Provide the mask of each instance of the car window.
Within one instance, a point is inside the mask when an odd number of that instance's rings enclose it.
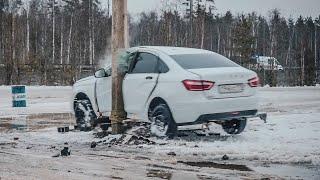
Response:
[[[139,53],[138,57],[137,58],[136,62],[133,68],[132,69],[131,73],[156,73],[156,70],[158,58],[156,56],[149,53]]]
[[[159,60],[158,64],[158,68],[160,73],[165,73],[169,71],[169,69],[167,65],[161,60]]]
[[[226,67],[235,67],[239,66],[239,65],[225,57],[221,55],[213,53],[205,53],[203,54],[185,54],[171,55],[171,56],[182,68],[187,69],[196,69],[207,68]]]

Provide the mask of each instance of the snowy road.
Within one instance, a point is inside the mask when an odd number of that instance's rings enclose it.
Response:
[[[70,132],[63,135],[56,132],[56,124],[52,124],[52,128],[38,129],[28,132],[9,129],[0,132],[0,179],[54,179],[58,178],[75,179],[152,179],[156,178],[169,179],[256,179],[262,178],[281,179],[320,179],[320,87],[299,87],[295,88],[260,88],[261,110],[268,112],[268,120],[266,124],[256,118],[249,121],[246,129],[241,135],[233,136],[226,135],[217,124],[210,126],[210,130],[221,135],[205,137],[194,136],[180,137],[170,141],[153,139],[157,145],[118,145],[110,147],[106,144],[101,143],[95,148],[91,150],[90,145],[92,141],[102,141],[107,139],[95,139],[92,132]],[[2,121],[8,123],[7,117],[17,116],[18,113],[32,114],[43,113],[67,114],[71,111],[68,104],[71,91],[71,87],[32,87],[27,89],[29,96],[29,107],[18,111],[10,107],[11,99],[8,87],[0,87],[0,129]],[[52,158],[63,146],[69,146],[72,151],[71,156],[64,158]],[[65,120],[44,115],[43,120],[52,122],[56,119],[65,124],[71,123],[72,119]],[[221,160],[223,155],[227,155],[230,159],[225,161]],[[174,151],[175,156],[169,155]],[[18,140],[13,139],[18,136]]]

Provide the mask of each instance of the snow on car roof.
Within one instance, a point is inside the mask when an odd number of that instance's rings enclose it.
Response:
[[[201,49],[189,48],[183,47],[179,47],[161,46],[140,46],[140,48],[147,48],[155,50],[160,51],[169,55],[186,54],[194,54],[207,53],[211,53],[213,52]]]

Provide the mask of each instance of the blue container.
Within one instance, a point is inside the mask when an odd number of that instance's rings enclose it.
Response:
[[[18,86],[12,86],[11,88],[12,92],[12,96],[13,100],[12,99],[13,107],[26,107],[26,90],[25,86],[20,85]]]

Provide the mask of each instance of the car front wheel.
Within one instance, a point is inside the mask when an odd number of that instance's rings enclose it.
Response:
[[[225,132],[229,134],[240,134],[245,128],[247,123],[247,119],[245,118],[241,119],[235,119],[228,121],[224,121],[226,122],[222,123],[222,127]]]
[[[91,104],[89,100],[83,99],[85,100],[77,100],[76,104],[75,105],[75,109],[76,123],[78,127],[81,131],[88,131],[92,129],[95,125],[96,116],[94,112]]]
[[[173,138],[176,134],[177,130],[177,126],[173,118],[169,108],[166,104],[160,104],[153,108],[149,114],[149,118],[151,122],[151,127],[150,129],[152,134],[158,137],[166,137]]]

